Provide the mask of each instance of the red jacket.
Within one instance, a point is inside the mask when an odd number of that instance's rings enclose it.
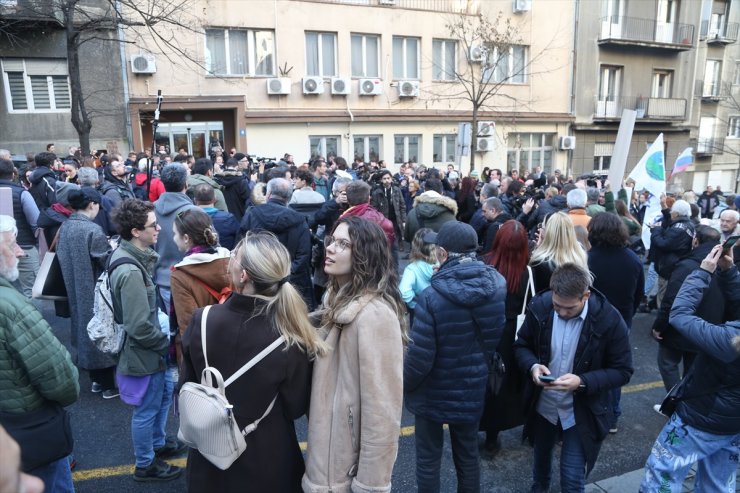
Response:
[[[157,200],[164,192],[165,194],[165,189],[161,179],[157,178],[152,178],[151,184],[149,192],[149,201],[153,202]],[[145,173],[137,173],[135,177],[135,182],[137,186],[145,186],[147,174]]]
[[[381,227],[387,237],[390,247],[395,243],[395,234],[392,222],[386,218],[383,214],[373,207],[368,203],[351,206],[341,217],[350,216],[357,216],[375,223]]]

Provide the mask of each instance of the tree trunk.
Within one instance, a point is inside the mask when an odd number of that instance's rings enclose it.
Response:
[[[79,59],[79,50],[80,34],[76,29],[74,23],[74,18],[77,0],[72,0],[65,5],[62,9],[65,24],[68,64],[68,69],[70,82],[71,100],[71,121],[78,134],[81,151],[84,155],[90,154],[90,135],[92,123],[86,110],[81,81],[81,71]]]
[[[472,115],[471,128],[470,160],[470,170],[471,174],[475,167],[475,161],[477,149],[478,121],[478,107],[474,104]]]

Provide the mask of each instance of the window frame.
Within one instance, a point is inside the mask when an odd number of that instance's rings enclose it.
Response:
[[[368,163],[372,161],[370,154],[369,139],[378,138],[377,161],[383,160],[383,134],[361,134],[352,136],[353,154],[353,159],[356,159],[358,155],[358,151],[355,145],[356,140],[362,138],[363,140],[363,147],[362,152],[363,162]]]
[[[4,65],[4,59],[0,58],[0,75],[1,73],[6,103],[6,109],[9,114],[27,114],[50,113],[70,113],[72,104],[71,87],[68,73],[65,75],[28,75],[27,59],[21,59],[22,67],[22,72],[15,70],[7,70]],[[13,105],[13,100],[8,73],[21,74],[23,81],[24,98],[26,103],[26,109],[16,109]],[[46,85],[50,108],[36,108],[31,77],[46,77]],[[58,109],[54,87],[54,77],[63,77],[66,83],[67,93],[70,107]],[[68,60],[64,59],[66,66]],[[60,62],[62,59],[54,59]]]
[[[336,32],[322,31],[304,31],[304,46],[305,44],[304,57],[306,77],[316,77],[329,78],[338,76],[338,37]],[[313,34],[317,35],[318,61],[319,74],[310,74],[308,70],[309,63],[308,62],[309,58],[308,49],[307,37],[309,34]],[[323,42],[324,36],[329,36],[333,38],[333,65],[334,71],[330,74],[324,72]]]
[[[433,143],[432,147],[433,151],[433,164],[446,164],[452,162],[454,162],[457,143],[457,134],[433,134]],[[452,161],[445,159],[441,161],[435,160],[435,154],[434,150],[438,139],[440,140],[442,157],[445,158],[451,154],[453,158]],[[451,153],[447,150],[451,147],[452,151]]]
[[[528,62],[529,62],[529,45],[519,44],[513,44],[508,47],[508,53],[502,56],[498,55],[500,49],[497,45],[488,51],[492,54],[492,59],[497,61],[495,66],[484,65],[483,69],[482,78],[485,83],[491,83],[515,85],[525,85],[529,84]],[[522,69],[521,73],[515,74],[514,68],[515,62],[514,50],[519,48],[523,50],[523,56]],[[502,61],[506,61],[506,74],[498,80]],[[519,81],[513,80],[514,78],[521,76],[523,80]]]
[[[704,78],[702,90],[702,97],[714,97],[719,96],[721,92],[723,61],[720,59],[711,59],[707,58],[705,62]],[[709,81],[707,79],[707,75],[709,72],[710,63],[716,67],[714,71],[712,71],[712,76],[716,75],[718,79],[710,81],[715,83],[711,86],[716,90],[712,91],[707,91],[707,87],[709,86]]]
[[[653,71],[651,93],[651,98],[662,99],[668,99],[672,98],[673,92],[674,70],[664,69],[654,69]],[[659,78],[663,78],[668,83],[663,85],[663,88],[667,87],[668,96],[660,94],[656,95],[656,91],[660,86],[655,84]]]
[[[432,80],[435,82],[456,82],[458,79],[457,75],[458,69],[458,43],[455,39],[433,38],[432,61]],[[454,49],[453,51],[454,55],[453,66],[453,73],[449,74],[445,71],[446,63],[447,44],[452,44]],[[437,43],[441,43],[440,53],[442,57],[441,64],[435,59],[436,47]],[[439,78],[435,77],[435,69],[439,69],[443,77]]]
[[[394,40],[399,39],[403,41],[402,53],[402,58],[403,76],[398,77],[395,72],[395,67],[393,63],[391,63],[392,69],[392,80],[396,81],[405,80],[415,80],[419,81],[422,80],[421,73],[421,55],[422,41],[421,37],[407,36],[392,36],[392,55],[394,60],[397,55]],[[408,60],[407,53],[407,45],[409,40],[415,40],[417,44],[416,62],[415,63],[417,75],[416,77],[409,77],[407,70],[407,64]]]
[[[728,126],[726,138],[730,139],[740,139],[740,115],[733,115],[728,117]],[[730,132],[734,129],[734,133]]]
[[[206,77],[237,77],[264,78],[275,77],[276,73],[276,37],[275,30],[269,29],[242,28],[240,27],[220,27],[213,26],[204,28],[204,49],[208,52],[208,31],[222,31],[224,35],[224,55],[227,73],[219,73],[211,71],[206,67]],[[247,42],[247,51],[246,55],[247,65],[247,72],[242,74],[232,72],[230,67],[231,63],[229,36],[230,31],[237,31],[246,32]],[[259,32],[267,32],[272,33],[272,64],[269,74],[256,74],[257,61],[256,42],[256,34]]]
[[[336,139],[336,152],[335,156],[341,156],[341,135],[309,135],[309,155],[312,158],[320,156],[328,160],[329,156],[327,150],[327,139]],[[317,153],[315,157],[313,153],[311,148],[313,147],[312,140],[319,139],[319,144],[317,147]],[[321,150],[325,151],[321,154]]]
[[[511,147],[507,139],[507,168],[525,171],[539,165],[548,175],[552,170],[555,147],[554,142],[557,133],[547,132],[522,132],[518,133],[509,134],[509,139],[516,138],[517,146]],[[535,146],[531,144],[534,136],[538,136],[543,142],[547,143],[549,138],[549,144]],[[532,157],[535,152],[539,152],[539,162],[533,162]],[[510,166],[510,156],[513,152],[515,158],[514,167]],[[529,141],[525,146],[522,140],[522,136],[527,136]],[[545,157],[548,152],[550,154],[549,165],[545,163]]]
[[[412,159],[409,149],[410,147],[409,138],[416,138],[417,140],[416,144],[417,148],[417,155],[413,161],[417,163],[421,162],[422,156],[421,157],[422,147],[422,134],[394,134],[394,150],[393,154],[394,164],[402,164]],[[403,148],[402,152],[403,156],[403,161],[397,161],[397,154],[396,139],[401,138],[403,139]]]
[[[366,78],[380,78],[380,67],[382,40],[380,34],[362,33],[351,32],[350,35],[350,69],[352,72],[353,64],[353,58],[352,42],[355,37],[360,37],[362,45],[362,67],[363,75],[350,74],[353,79]],[[377,42],[377,58],[374,62],[376,75],[368,75],[367,43],[367,38],[375,38]]]

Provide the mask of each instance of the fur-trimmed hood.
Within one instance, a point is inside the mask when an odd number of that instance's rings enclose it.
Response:
[[[416,197],[414,201],[414,207],[417,211],[417,214],[425,218],[430,218],[435,217],[445,211],[441,209],[449,210],[453,215],[457,214],[458,208],[457,204],[453,199],[441,195],[434,191],[427,191]]]

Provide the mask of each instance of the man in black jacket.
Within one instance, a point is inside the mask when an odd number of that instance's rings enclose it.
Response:
[[[273,178],[267,183],[266,192],[267,203],[250,208],[243,218],[240,228],[240,237],[251,231],[270,231],[275,235],[291,254],[291,276],[290,281],[301,294],[309,309],[313,310],[314,302],[310,271],[311,249],[311,236],[307,221],[304,215],[286,206],[292,195],[292,183],[285,178]]]
[[[602,441],[607,435],[612,419],[609,390],[627,384],[633,372],[631,352],[626,325],[618,311],[599,292],[590,290],[590,273],[575,264],[565,264],[555,269],[550,282],[550,289],[532,300],[513,347],[519,368],[532,378],[526,390],[528,410],[523,436],[534,443],[533,492],[549,492],[553,449],[558,439],[562,439],[560,470],[561,477],[560,486],[563,491],[574,492],[584,491],[585,478],[595,464]]]
[[[695,228],[691,220],[691,209],[689,203],[683,200],[677,200],[670,209],[664,208],[662,221],[656,225],[651,225],[651,236],[650,257],[655,263],[655,269],[659,275],[658,285],[657,302],[660,307],[668,280],[674,267],[680,258],[688,254],[692,249],[692,245],[695,232]],[[661,199],[661,204],[664,204],[664,199]]]
[[[672,272],[652,328],[653,336],[659,343],[657,362],[667,392],[682,379],[679,365],[683,360],[683,375],[687,374],[696,356],[695,348],[669,324],[669,317],[672,306],[682,284],[688,275],[699,267],[701,262],[719,241],[720,233],[710,226],[702,225],[697,227],[693,250],[678,262]],[[697,316],[714,324],[718,324],[724,322],[725,301],[717,279],[713,279],[709,286],[707,294],[697,308]]]
[[[37,167],[33,172],[30,179],[31,187],[29,190],[36,203],[39,210],[46,209],[56,202],[56,184],[57,180],[56,175],[51,169],[54,165],[57,158],[55,154],[48,152],[41,152],[34,157],[35,162]]]

